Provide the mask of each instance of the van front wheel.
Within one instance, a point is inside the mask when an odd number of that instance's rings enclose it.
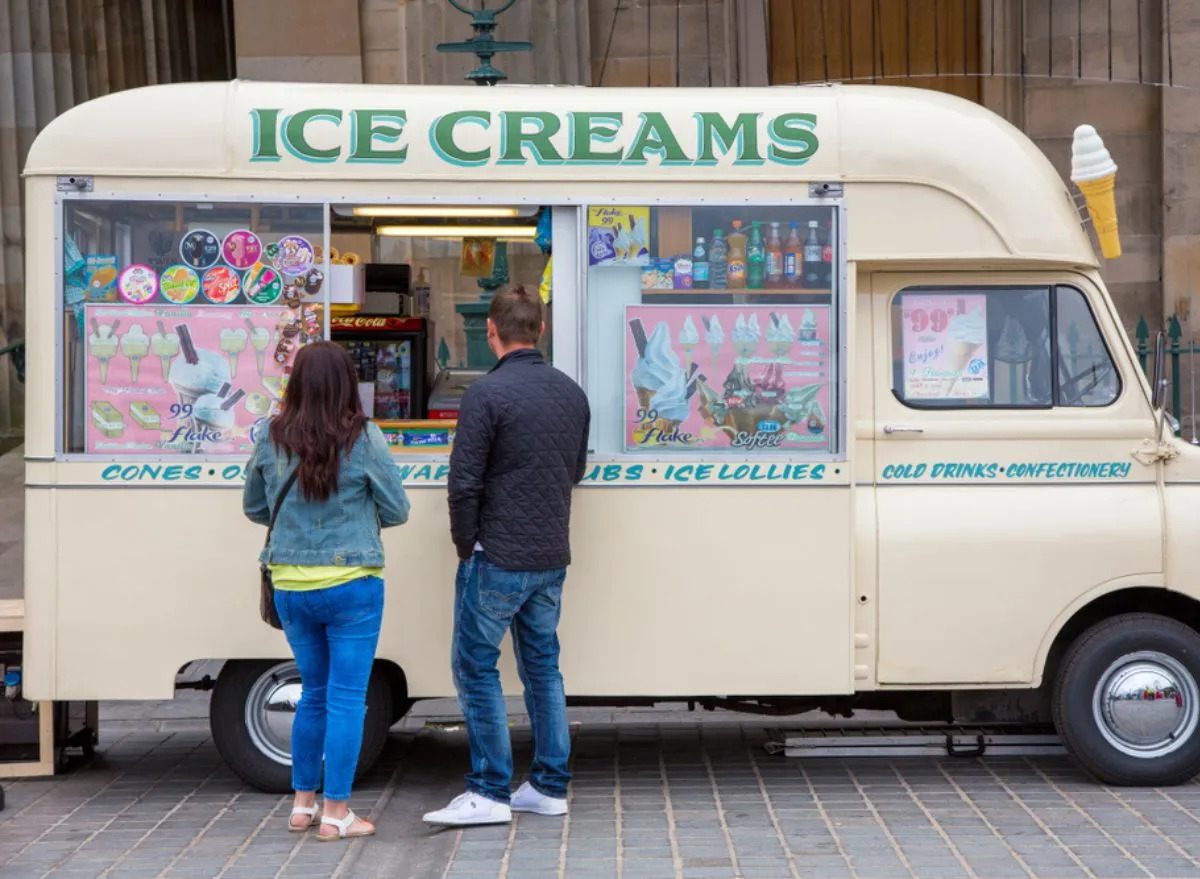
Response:
[[[292,724],[301,693],[300,677],[294,661],[260,661],[230,661],[225,664],[215,684],[210,705],[210,727],[217,750],[230,768],[250,786],[269,793],[291,792],[291,740]],[[372,673],[367,690],[367,708],[358,767],[360,775],[374,764],[385,745],[393,713],[392,691],[384,674],[378,668]]]
[[[1052,705],[1054,721],[1070,754],[1085,770],[1102,782],[1118,785],[1163,786],[1186,783],[1200,772],[1200,634],[1191,628],[1164,616],[1140,613],[1117,616],[1088,629],[1067,650],[1056,681]]]

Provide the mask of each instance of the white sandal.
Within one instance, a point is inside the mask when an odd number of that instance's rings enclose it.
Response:
[[[296,833],[301,833],[306,832],[314,826],[319,810],[318,806],[314,805],[310,807],[294,806],[289,816],[288,827],[289,832]],[[310,819],[308,823],[302,827],[294,826],[293,819],[298,816],[304,816]]]
[[[336,836],[318,834],[317,841],[326,842],[348,839],[355,839],[374,835],[376,831],[374,825],[370,825],[371,829],[369,831],[351,834],[347,832],[356,820],[362,820],[352,810],[348,810],[346,816],[340,820],[323,815],[320,820],[320,824],[334,827],[338,831]]]

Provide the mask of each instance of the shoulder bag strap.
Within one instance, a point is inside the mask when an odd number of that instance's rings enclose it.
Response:
[[[272,511],[264,544],[264,547],[269,548],[271,535],[277,518],[285,498],[290,491],[297,478],[298,472],[298,466],[287,478],[284,483],[277,498]]]

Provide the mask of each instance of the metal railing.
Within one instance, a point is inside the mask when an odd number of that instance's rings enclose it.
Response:
[[[1200,343],[1195,340],[1184,340],[1181,322],[1176,315],[1167,319],[1164,327],[1166,363],[1166,377],[1170,392],[1167,401],[1167,410],[1181,425],[1175,430],[1176,436],[1181,435],[1183,418],[1183,358],[1188,356],[1188,390],[1190,397],[1190,429],[1194,439],[1199,426],[1196,422],[1196,382],[1195,359],[1200,350]],[[1135,332],[1135,348],[1141,367],[1152,382],[1153,362],[1155,342],[1148,323],[1144,317],[1139,317]]]

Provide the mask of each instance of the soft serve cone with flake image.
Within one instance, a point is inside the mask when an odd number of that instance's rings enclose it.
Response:
[[[117,320],[110,325],[101,325],[94,317],[91,321],[92,332],[88,338],[89,353],[99,361],[99,374],[101,384],[107,384],[108,368],[111,359],[117,354],[119,341],[116,331],[121,321]]]
[[[985,343],[987,329],[982,307],[977,307],[969,312],[955,315],[950,318],[947,334],[947,367],[946,390],[947,394],[957,383],[974,355]]]
[[[163,381],[168,381],[171,362],[180,353],[180,343],[179,336],[175,333],[167,331],[162,321],[157,321],[157,332],[150,337],[150,350],[152,355],[158,357],[160,361]]]
[[[720,350],[724,342],[724,333],[718,317],[715,313],[710,317],[701,317],[705,327],[704,341],[709,350],[713,371],[716,373]]]
[[[795,333],[786,312],[782,316],[772,311],[770,315],[771,322],[766,331],[766,336],[771,353],[776,356],[781,357],[788,355],[795,338]]]
[[[181,324],[174,329],[181,342],[182,356],[173,361],[169,374],[169,382],[178,394],[181,405],[193,406],[198,398],[206,394],[213,394],[232,381],[227,359],[214,351],[195,348],[188,326]]]
[[[1115,196],[1115,179],[1118,168],[1094,127],[1080,124],[1075,130],[1072,148],[1071,178],[1084,196],[1090,217],[1099,240],[1103,256],[1107,259],[1117,259],[1121,254]]]
[[[690,314],[685,317],[684,324],[680,331],[678,338],[680,346],[684,350],[687,361],[687,366],[690,367],[693,361],[693,352],[700,340],[699,334]]]
[[[659,322],[647,339],[641,319],[633,319],[628,323],[640,356],[630,376],[641,409],[649,410],[652,396],[683,367],[671,346],[670,330],[665,322]]]
[[[261,377],[264,373],[265,352],[271,342],[271,333],[269,329],[255,326],[247,317],[244,321],[249,332],[249,340],[255,352],[257,371]]]
[[[228,356],[230,371],[231,375],[236,376],[238,369],[238,356],[247,347],[249,336],[246,330],[242,328],[222,328],[219,335],[219,343],[221,348]]]
[[[231,393],[204,394],[196,400],[193,407],[193,420],[196,430],[205,436],[199,442],[222,443],[229,443],[236,424],[236,414],[235,407],[244,394],[240,389]],[[220,390],[227,392],[229,385],[224,385]]]
[[[149,354],[150,348],[150,338],[144,332],[140,324],[133,324],[127,332],[121,338],[120,345],[121,353],[129,360],[131,383],[136,384],[138,380],[141,360]]]
[[[731,339],[739,357],[746,359],[753,357],[761,341],[761,331],[759,327],[757,314],[752,313],[747,321],[741,313],[737,317]]]
[[[691,415],[691,399],[697,387],[697,367],[693,364],[686,372],[680,369],[666,382],[652,398],[650,407],[657,415],[654,426],[658,429],[658,442],[675,442],[674,435],[682,423]]]

